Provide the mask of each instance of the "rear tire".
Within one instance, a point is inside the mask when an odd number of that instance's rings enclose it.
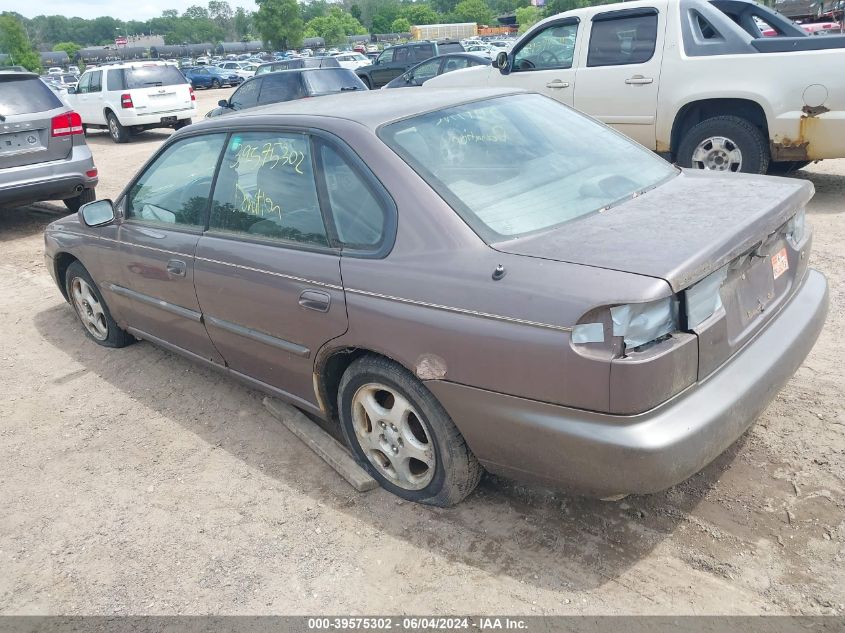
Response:
[[[132,342],[134,338],[118,326],[112,317],[108,308],[96,284],[88,272],[80,262],[75,261],[68,266],[65,277],[65,288],[69,300],[88,337],[98,344],[106,347],[121,348]]]
[[[366,76],[362,77],[360,77],[360,78],[366,86],[368,90],[372,90],[373,88],[372,82],[370,78]]]
[[[402,366],[383,357],[365,356],[353,362],[344,373],[338,390],[338,407],[343,434],[356,459],[385,489],[406,500],[442,507],[456,504],[473,492],[484,471],[444,408],[423,384]]]
[[[62,200],[69,211],[76,213],[82,205],[96,200],[96,195],[94,187],[89,189],[84,189],[79,195],[72,198]]]
[[[109,112],[107,116],[107,120],[109,133],[112,139],[116,143],[125,143],[129,141],[130,137],[129,130],[118,121],[117,117],[113,113]]]
[[[702,121],[685,133],[678,148],[676,159],[678,164],[683,167],[717,171],[765,174],[769,165],[770,157],[767,140],[761,130],[749,121],[738,116],[717,116]]]

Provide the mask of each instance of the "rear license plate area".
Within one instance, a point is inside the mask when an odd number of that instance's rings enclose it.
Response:
[[[4,134],[0,135],[0,154],[14,153],[24,151],[41,149],[42,145],[37,131],[26,131],[16,133]]]
[[[741,273],[737,289],[737,296],[739,304],[741,318],[744,324],[752,321],[764,311],[774,299],[774,278],[771,258],[766,257],[765,259],[755,259],[747,269]]]
[[[161,123],[165,125],[169,125],[174,124],[178,121],[176,116],[168,116],[166,117],[162,117],[161,119]]]

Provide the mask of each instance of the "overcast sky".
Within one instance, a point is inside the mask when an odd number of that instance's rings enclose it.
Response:
[[[28,18],[38,15],[63,15],[69,17],[93,18],[106,15],[123,20],[143,20],[158,16],[166,9],[177,9],[180,14],[188,7],[195,4],[206,6],[208,0],[139,0],[135,2],[112,0],[3,0],[1,10],[15,11]],[[241,6],[253,12],[257,8],[253,0],[228,0],[233,9]]]

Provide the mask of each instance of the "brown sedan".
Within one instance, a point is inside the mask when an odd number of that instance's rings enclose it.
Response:
[[[117,348],[142,338],[214,367],[325,419],[339,421],[353,454],[385,487],[403,498],[439,505],[456,503],[472,491],[484,469],[510,476],[564,486],[602,497],[662,490],[694,474],[738,438],[800,365],[819,335],[828,306],[825,277],[808,267],[811,237],[803,216],[813,186],[800,180],[680,171],[617,133],[547,98],[535,94],[482,90],[471,93],[446,91],[362,93],[276,105],[191,126],[173,135],[133,179],[115,202],[98,201],[47,227],[47,265],[93,341]]]

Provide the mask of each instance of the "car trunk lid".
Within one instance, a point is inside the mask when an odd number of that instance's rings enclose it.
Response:
[[[504,252],[605,268],[665,279],[675,292],[679,292],[748,251],[775,231],[808,202],[814,190],[808,181],[734,174],[720,177],[705,172],[689,171],[646,193],[604,211],[587,215],[542,233],[504,242],[494,243],[492,247]]]

